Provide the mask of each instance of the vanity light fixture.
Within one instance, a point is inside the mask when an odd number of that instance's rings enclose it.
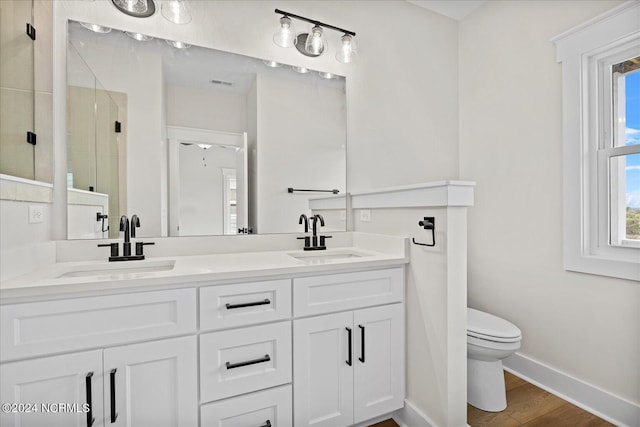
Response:
[[[291,47],[295,46],[299,52],[306,56],[317,57],[321,55],[326,50],[327,44],[324,34],[324,29],[329,29],[343,33],[339,50],[336,54],[336,58],[339,62],[346,63],[352,62],[357,53],[354,39],[356,33],[348,30],[290,13],[279,9],[275,9],[275,13],[281,15],[280,22],[280,26],[273,39],[275,44],[282,47]],[[313,24],[313,26],[309,33],[301,33],[296,36],[293,27],[292,18]]]
[[[112,4],[121,12],[133,17],[144,18],[152,16],[156,10],[154,0],[111,0]]]
[[[102,26],[96,24],[84,23],[81,22],[80,25],[85,28],[89,30],[97,33],[104,34],[111,32],[112,30],[111,28]]]

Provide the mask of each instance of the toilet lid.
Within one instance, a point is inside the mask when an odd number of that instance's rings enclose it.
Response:
[[[500,342],[518,342],[521,338],[521,330],[513,324],[504,319],[472,308],[467,308],[467,335],[477,338]]]

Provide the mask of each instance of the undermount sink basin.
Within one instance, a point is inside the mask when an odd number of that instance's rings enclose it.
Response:
[[[321,263],[347,259],[364,257],[368,256],[367,254],[351,251],[333,251],[329,252],[323,251],[307,251],[309,252],[289,253],[288,255],[298,260],[308,263]]]
[[[126,261],[111,263],[103,263],[78,266],[57,276],[56,278],[72,278],[81,277],[108,276],[126,274],[133,274],[150,273],[173,270],[175,263],[174,259],[165,261],[150,262],[130,261]]]

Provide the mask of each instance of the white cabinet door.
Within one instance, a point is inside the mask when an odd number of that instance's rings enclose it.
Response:
[[[402,407],[404,403],[404,316],[401,303],[354,311],[354,422],[358,423],[395,410]]]
[[[294,321],[294,371],[293,375],[294,393],[294,426],[299,427],[307,426],[330,427],[347,426],[353,424],[353,377],[352,366],[354,361],[353,354],[349,352],[349,333],[353,337],[353,312],[347,312],[298,320]]]
[[[195,336],[185,337],[112,348],[104,350],[104,361],[105,425],[116,427],[122,426],[133,427],[176,427],[180,426],[189,427],[197,425],[197,348]]]
[[[0,415],[0,426],[38,427],[47,426],[82,427],[90,425],[90,419],[95,417],[94,426],[103,425],[102,362],[102,350],[87,352],[8,363],[0,365],[0,375],[2,379],[0,391],[0,402],[8,404],[22,404],[22,407],[10,407],[16,412],[6,412],[4,405]],[[91,414],[87,414],[85,404],[90,404]],[[23,412],[25,408],[33,412]]]

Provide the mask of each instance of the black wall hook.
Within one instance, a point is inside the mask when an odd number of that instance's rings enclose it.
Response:
[[[432,244],[416,242],[415,238],[412,238],[412,242],[417,245],[432,247],[436,245],[435,236],[435,217],[424,217],[423,220],[419,221],[418,225],[422,227],[426,230],[431,230],[432,238]]]

